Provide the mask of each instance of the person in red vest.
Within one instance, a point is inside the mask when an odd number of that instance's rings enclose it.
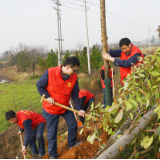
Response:
[[[79,91],[79,97],[81,105],[81,109],[85,111],[86,111],[88,107],[92,105],[93,102],[94,104],[95,100],[95,96],[93,94],[86,90],[82,89]],[[80,115],[80,121],[84,124],[85,121],[85,117],[81,117]]]
[[[65,61],[63,65],[57,67],[49,68],[42,76],[37,83],[37,89],[41,96],[45,93],[47,100],[48,98],[48,102],[44,101],[43,102],[43,109],[42,113],[47,123],[48,137],[48,150],[50,159],[54,159],[58,158],[57,153],[57,132],[58,122],[60,115],[66,120],[68,128],[68,143],[69,149],[70,149],[75,146],[80,144],[80,142],[77,142],[77,122],[72,111],[67,110],[61,107],[55,105],[54,102],[56,102],[66,106],[70,107],[69,104],[70,97],[71,97],[77,110],[79,110],[79,116],[83,116],[84,118],[85,112],[85,111],[81,109],[80,102],[78,94],[79,92],[78,77],[76,73],[75,73],[80,65],[80,61],[77,57],[71,56],[73,57],[68,57]]]
[[[103,101],[104,107],[102,108],[106,108],[106,104],[105,93],[105,84],[103,83],[105,78],[105,70],[104,65],[103,65],[100,71],[101,82],[103,90]],[[110,85],[111,89],[111,93],[112,91],[113,84],[112,79],[112,74],[110,64],[109,66],[109,72],[111,80],[111,87]],[[111,94],[113,94],[112,92]]]
[[[139,62],[138,56],[144,58],[144,56],[140,50],[135,46],[134,46],[128,38],[124,38],[120,40],[119,45],[121,49],[117,50],[109,50],[108,53],[110,54],[104,53],[103,54],[103,58],[105,59],[113,62],[113,64],[120,67],[121,83],[123,85],[124,85],[123,80],[128,76],[126,75],[131,74],[131,66],[135,65],[143,62]],[[113,57],[120,57],[120,59],[117,59]],[[103,41],[103,37],[102,36],[101,41]]]
[[[14,124],[18,124],[19,127],[20,125],[20,131],[17,133],[20,134],[24,131],[25,131],[25,137],[23,146],[22,150],[23,154],[26,154],[27,150],[26,149],[29,144],[30,150],[31,148],[33,158],[43,158],[43,157],[45,153],[45,143],[43,135],[45,125],[45,121],[44,117],[39,114],[32,111],[21,110],[16,113],[12,110],[9,111],[5,113],[6,118],[9,122]],[[39,148],[39,151],[38,151],[36,143],[36,139],[37,139]]]

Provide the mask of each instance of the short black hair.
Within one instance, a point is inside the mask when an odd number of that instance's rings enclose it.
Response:
[[[131,43],[130,39],[126,38],[122,38],[119,42],[119,47],[122,47],[124,45],[129,46],[130,42]]]
[[[79,66],[78,67],[80,66],[80,62],[78,58],[74,56],[70,56],[72,57],[67,57],[67,58],[64,63],[63,66],[71,65],[71,67]]]
[[[16,113],[12,110],[9,110],[9,111],[5,113],[5,116],[7,120],[11,120],[9,119],[16,117]]]

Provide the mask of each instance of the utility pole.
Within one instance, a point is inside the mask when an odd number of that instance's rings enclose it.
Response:
[[[150,54],[151,52],[151,48],[150,35],[150,25],[149,28],[149,42]]]
[[[88,29],[87,16],[87,11],[86,4],[86,0],[84,0],[85,13],[86,27],[87,43],[87,49],[88,63],[88,73],[91,74],[91,70],[90,59],[89,46],[89,42],[88,33]]]
[[[60,40],[59,27],[59,0],[57,0],[57,21],[58,35],[58,66],[62,65],[61,64],[61,60],[60,51]]]
[[[105,78],[104,82],[105,86],[105,94],[106,102],[106,106],[111,106],[113,101],[111,86],[111,81],[109,71],[109,61],[104,59],[103,58],[104,63],[105,73]],[[103,52],[107,53],[108,55],[108,49],[107,38],[106,23],[105,5],[105,0],[100,0],[100,7],[101,23],[101,34],[103,38]]]

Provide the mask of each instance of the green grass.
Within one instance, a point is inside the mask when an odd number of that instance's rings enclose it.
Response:
[[[41,97],[37,90],[36,83],[38,80],[39,79],[35,79],[33,80],[27,80],[22,82],[8,83],[0,84],[0,124],[0,132],[4,131],[4,130],[8,129],[8,127],[12,126],[5,118],[5,112],[7,112],[9,110],[13,110],[16,112],[23,109],[35,111],[39,113],[42,111],[42,105],[40,102]]]
[[[35,78],[37,79],[33,79],[22,81],[23,82],[6,83],[0,84],[0,125],[0,133],[5,130],[12,126],[5,118],[5,113],[9,110],[13,110],[16,112],[23,109],[27,110],[31,110],[36,112],[39,113],[42,111],[42,104],[40,103],[41,97],[37,90],[36,84],[39,79],[40,78]],[[79,82],[79,87],[91,91],[90,84],[93,79],[93,78],[89,77],[82,78],[78,78]],[[100,82],[100,78],[98,76],[94,78]]]

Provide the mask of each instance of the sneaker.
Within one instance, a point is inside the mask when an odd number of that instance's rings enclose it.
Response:
[[[58,156],[54,156],[56,157],[49,157],[49,159],[58,159]]]
[[[82,141],[80,142],[75,142],[77,143],[73,146],[69,147],[69,150],[74,147],[79,145],[83,142]]]

